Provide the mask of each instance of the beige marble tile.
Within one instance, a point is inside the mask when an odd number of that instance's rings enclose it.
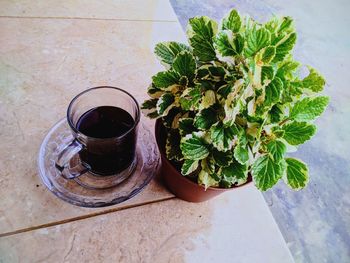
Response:
[[[125,262],[131,263],[136,262],[230,262],[250,263],[254,262],[265,263],[289,263],[293,261],[281,235],[260,193],[251,185],[222,195],[206,203],[196,204],[187,203],[176,199],[159,203],[121,211],[115,213],[87,219],[7,237],[0,238],[0,261],[5,262]]]
[[[38,176],[36,163],[39,146],[49,128],[65,115],[67,105],[74,95],[89,87],[104,85],[116,86],[128,90],[141,102],[146,96],[146,90],[151,76],[162,68],[155,59],[152,52],[155,43],[162,40],[183,39],[183,33],[177,22],[162,23],[119,21],[23,19],[0,18],[0,143],[1,147],[0,156],[0,233],[7,232],[94,213],[96,210],[78,208],[59,200],[45,189]],[[131,200],[128,204],[161,199],[171,196],[164,188],[153,182],[142,195]],[[148,121],[148,125],[153,126],[152,122]]]
[[[0,3],[0,16],[40,17],[57,17],[82,18],[105,19],[116,19],[139,20],[155,20],[178,21],[168,0],[105,0],[101,1],[97,0],[92,0],[86,1],[82,0],[70,1],[42,0],[38,1],[22,0],[10,1],[12,0],[2,0]]]

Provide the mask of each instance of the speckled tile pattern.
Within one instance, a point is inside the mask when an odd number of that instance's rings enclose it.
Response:
[[[328,81],[324,92],[331,97],[330,105],[324,115],[316,122],[319,127],[317,135],[309,142],[302,146],[293,156],[299,157],[309,164],[310,170],[310,182],[307,188],[298,192],[293,192],[282,183],[263,194],[284,236],[296,262],[350,262],[350,193],[348,189],[350,184],[350,91],[349,87],[350,77],[348,70],[350,66],[350,39],[349,35],[350,19],[349,15],[350,1],[277,1],[273,0],[255,1],[231,1],[227,0],[209,1],[189,0],[191,1],[171,0],[173,6],[183,27],[186,27],[187,19],[196,15],[207,15],[214,18],[219,19],[232,8],[236,8],[243,14],[247,14],[261,21],[265,21],[274,14],[292,16],[295,20],[298,38],[294,53],[298,60],[305,64],[309,64],[320,70]]]
[[[211,201],[199,204],[192,204],[176,199],[150,205],[125,210],[110,214],[87,219],[7,237],[0,238],[0,262],[20,262],[93,262],[162,263],[166,262],[175,263],[185,262],[190,263],[230,262],[249,263],[293,263],[292,258],[276,225],[263,198],[259,192],[251,185],[233,192],[225,194]]]

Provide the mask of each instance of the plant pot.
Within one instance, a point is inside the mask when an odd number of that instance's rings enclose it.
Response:
[[[210,199],[218,195],[227,191],[230,191],[238,187],[244,186],[252,181],[251,176],[248,177],[248,181],[241,185],[230,188],[218,188],[210,187],[205,190],[204,186],[198,184],[193,182],[189,179],[181,174],[166,157],[165,150],[165,145],[166,137],[165,128],[160,120],[158,119],[155,126],[155,134],[157,143],[161,156],[162,165],[160,172],[165,184],[170,191],[179,198],[186,201],[193,202],[202,202]]]

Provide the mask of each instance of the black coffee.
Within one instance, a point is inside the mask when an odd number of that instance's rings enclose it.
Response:
[[[84,149],[79,154],[82,161],[90,165],[92,173],[93,172],[100,175],[111,175],[120,172],[129,166],[134,159],[135,154],[136,138],[137,129],[132,129],[135,122],[131,115],[126,111],[118,107],[108,106],[100,106],[92,109],[84,113],[79,119],[76,126],[81,133],[91,138],[89,138]],[[106,140],[98,140],[99,139],[108,139]],[[93,138],[97,138],[97,140],[92,139]]]

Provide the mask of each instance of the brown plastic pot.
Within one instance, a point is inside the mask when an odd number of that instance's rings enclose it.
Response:
[[[189,179],[182,175],[172,164],[166,157],[165,152],[165,144],[166,136],[165,129],[161,121],[158,119],[155,126],[155,134],[157,143],[161,156],[162,165],[160,173],[168,189],[175,195],[179,198],[186,201],[193,202],[202,202],[210,199],[224,192],[233,190],[238,187],[244,186],[252,181],[251,176],[249,176],[248,181],[244,184],[230,188],[218,188],[210,187],[205,190],[204,186],[199,185],[193,182]]]

